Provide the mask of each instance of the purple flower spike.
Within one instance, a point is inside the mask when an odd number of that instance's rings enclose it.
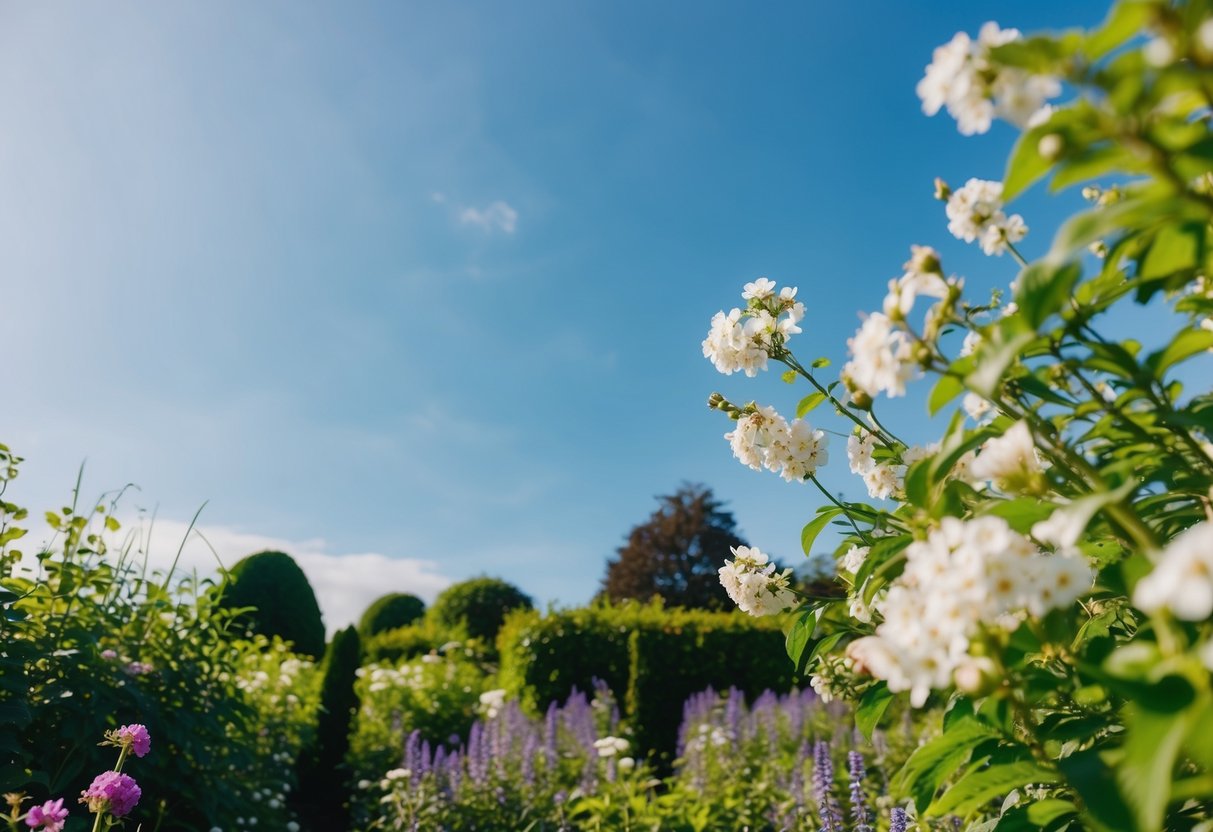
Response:
[[[908,821],[908,817],[906,812],[903,808],[897,807],[892,810],[890,817],[890,823],[889,832],[906,832]]]

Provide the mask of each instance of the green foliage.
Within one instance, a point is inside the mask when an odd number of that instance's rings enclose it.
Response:
[[[590,692],[598,679],[619,695],[633,724],[639,751],[669,756],[673,751],[682,707],[689,695],[711,685],[720,689],[736,686],[752,696],[764,690],[786,691],[793,685],[793,669],[789,667],[777,621],[729,613],[680,609],[666,610],[659,604],[625,604],[616,606],[605,605],[550,613],[543,617],[535,612],[511,615],[500,635],[500,686],[520,697],[531,710],[542,710],[552,702],[563,701],[573,688]]]
[[[97,736],[124,723],[144,723],[152,735],[152,751],[137,775],[145,796],[133,817],[146,828],[161,826],[187,830],[234,827],[236,818],[256,819],[267,828],[284,828],[292,819],[283,800],[295,784],[290,762],[310,739],[315,710],[314,674],[310,663],[291,655],[280,641],[240,638],[230,611],[218,606],[209,582],[148,571],[139,553],[143,544],[138,528],[115,544],[120,525],[113,515],[117,497],[102,506],[79,503],[79,486],[71,504],[47,515],[55,537],[32,558],[0,543],[0,638],[5,646],[0,668],[0,790],[25,792],[35,800],[76,795],[101,771],[113,766],[112,755],[95,745]],[[27,514],[4,502],[0,528],[11,532]]]
[[[298,653],[315,658],[323,657],[325,638],[321,612],[313,590],[305,574],[292,557],[282,552],[264,551],[246,557],[233,567],[220,590],[221,603],[227,608],[242,611],[241,618],[247,622],[251,631],[268,637],[277,636],[291,643]]]
[[[350,746],[350,728],[360,703],[354,685],[361,661],[361,649],[357,628],[350,626],[337,632],[329,646],[323,667],[320,695],[320,709],[314,744],[301,756],[299,770],[301,813],[313,830],[345,829],[348,824],[349,810],[349,777],[343,765]]]
[[[425,604],[419,597],[406,593],[391,593],[376,600],[367,608],[360,620],[358,628],[363,642],[373,636],[381,633],[410,625],[420,620],[425,612]]]
[[[423,655],[438,650],[447,643],[460,640],[446,628],[438,624],[433,617],[428,615],[413,624],[380,632],[363,639],[364,661],[369,662],[384,662],[393,663]]]
[[[815,676],[814,687],[857,697],[860,728],[874,731],[894,695],[909,692],[911,704],[947,703],[942,733],[917,749],[892,783],[893,795],[912,799],[921,819],[955,816],[971,822],[970,829],[1204,830],[1213,827],[1213,572],[1209,555],[1213,529],[1213,401],[1208,385],[1213,326],[1213,4],[1206,0],[1121,0],[1097,29],[1012,39],[972,65],[947,67],[943,49],[928,88],[953,70],[972,73],[972,95],[1046,74],[1075,96],[1029,121],[1007,163],[1001,197],[1011,200],[1040,181],[1057,191],[1081,185],[1089,206],[1060,225],[1043,256],[1029,262],[1029,243],[1005,250],[1022,267],[1012,286],[1014,304],[968,299],[932,250],[917,249],[903,281],[932,280],[936,304],[914,312],[895,283],[885,303],[888,336],[869,328],[880,349],[853,341],[849,404],[826,397],[870,445],[872,472],[891,475],[877,505],[831,499],[803,529],[806,553],[827,527],[843,528],[840,577],[847,598],[808,597],[790,628],[786,645],[793,662]],[[875,395],[902,395],[901,383],[867,374],[872,361],[937,379],[923,399],[929,413],[944,413],[965,393],[937,445],[911,448],[879,420]],[[1013,242],[991,217],[1013,214],[999,202],[967,217],[985,229],[987,254]],[[828,392],[774,334],[762,350]],[[949,219],[965,218],[967,195],[939,183]],[[737,418],[749,412],[716,395],[710,405]],[[1014,541],[1022,545],[1023,562],[1004,560]],[[1007,534],[995,547],[967,536]]]
[[[485,664],[483,652],[475,642],[448,642],[443,651],[435,651],[409,661],[371,663],[358,670],[356,692],[360,705],[351,734],[348,762],[353,781],[378,779],[385,771],[399,766],[401,751],[408,736],[415,731],[431,745],[452,745],[451,737],[466,738],[468,730],[480,711],[480,695],[490,686],[492,666]]]
[[[482,640],[488,644],[493,644],[507,613],[515,609],[530,609],[533,605],[532,600],[517,588],[501,579],[481,577],[457,583],[447,588],[437,597],[429,614],[438,625],[453,633],[460,633],[468,637]]]

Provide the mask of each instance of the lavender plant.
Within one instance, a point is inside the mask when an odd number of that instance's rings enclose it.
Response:
[[[793,353],[808,313],[796,290],[761,277],[743,287],[744,307],[716,314],[702,348],[720,372],[756,376],[774,362],[787,368],[783,380],[812,386],[789,420],[772,407],[712,394],[708,403],[736,422],[726,438],[742,464],[815,486],[826,501],[801,536],[806,553],[831,523],[844,533],[836,554],[844,598],[803,598],[760,550],[738,548],[719,575],[738,607],[756,616],[796,610],[788,634],[788,653],[823,695],[855,699],[859,726],[869,733],[897,696],[917,708],[936,702],[948,709],[942,734],[910,757],[893,783],[924,818],[959,815],[979,828],[1206,829],[1213,823],[1213,398],[1208,388],[1208,353],[1213,347],[1213,151],[1213,5],[1205,0],[1123,0],[1095,30],[1029,37],[988,22],[975,38],[961,33],[936,50],[917,91],[928,116],[946,109],[965,136],[985,133],[999,119],[1021,131],[1002,182],[973,178],[954,189],[938,179],[934,188],[952,237],[979,246],[1009,291],[972,301],[935,248],[919,245],[848,344],[849,359],[837,380],[825,380],[826,359],[807,361]],[[1046,176],[1055,190],[1081,185],[1089,207],[1064,223],[1043,255],[1028,261],[1028,221],[1007,203]],[[906,396],[924,375],[937,378],[925,399],[930,414],[954,410],[938,442],[911,445],[878,417],[877,399]],[[824,488],[816,475],[828,461],[828,434],[806,418],[824,404],[846,427],[846,461],[872,502],[843,499]],[[1111,322],[1131,320],[1148,315],[1152,330],[1114,338]],[[820,808],[822,828],[836,828],[837,814],[827,799]]]

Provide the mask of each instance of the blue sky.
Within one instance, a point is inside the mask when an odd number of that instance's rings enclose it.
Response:
[[[819,501],[813,490],[741,468],[721,437],[730,425],[703,405],[709,391],[768,402],[789,413],[803,393],[776,378],[719,377],[699,352],[712,313],[738,303],[741,284],[761,275],[798,287],[809,312],[798,342],[804,356],[842,357],[861,310],[875,309],[913,242],[936,244],[974,293],[1008,283],[1016,269],[949,238],[931,179],[998,178],[1014,135],[1006,126],[966,140],[947,117],[924,118],[913,90],[935,46],[990,19],[1029,30],[1098,23],[1104,3],[828,4],[649,3],[378,3],[354,4],[0,4],[0,268],[7,347],[2,440],[29,459],[10,495],[38,510],[62,503],[84,458],[90,493],[134,481],[142,488],[127,505],[157,510],[165,529],[178,529],[207,500],[202,522],[229,555],[263,540],[310,551],[330,564],[316,581],[353,581],[339,618],[380,588],[433,592],[444,581],[486,572],[512,580],[543,602],[588,600],[623,535],[683,480],[707,482],[728,502],[750,542],[789,560],[798,556],[800,528]],[[1039,253],[1074,198],[1033,193],[1016,205],[1033,229],[1024,248]],[[929,438],[921,397],[884,410],[919,438]],[[861,497],[837,442],[827,484]]]

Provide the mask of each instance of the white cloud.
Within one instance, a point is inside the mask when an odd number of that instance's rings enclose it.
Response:
[[[176,568],[202,576],[219,574],[216,558],[226,567],[230,567],[246,555],[263,550],[283,551],[291,555],[304,571],[316,593],[328,633],[357,621],[371,601],[391,591],[411,592],[430,604],[438,593],[452,582],[437,572],[437,562],[428,559],[397,558],[379,553],[332,553],[321,539],[295,541],[247,532],[221,526],[200,526],[191,531],[187,522],[159,519],[154,521],[127,518],[119,535],[131,534],[136,542],[133,549],[147,551],[149,569],[169,569],[180,548],[181,555]]]
[[[462,224],[478,226],[486,231],[500,230],[507,234],[512,234],[516,231],[518,216],[518,212],[505,201],[497,200],[483,209],[472,207],[463,207],[459,214],[459,220]]]

